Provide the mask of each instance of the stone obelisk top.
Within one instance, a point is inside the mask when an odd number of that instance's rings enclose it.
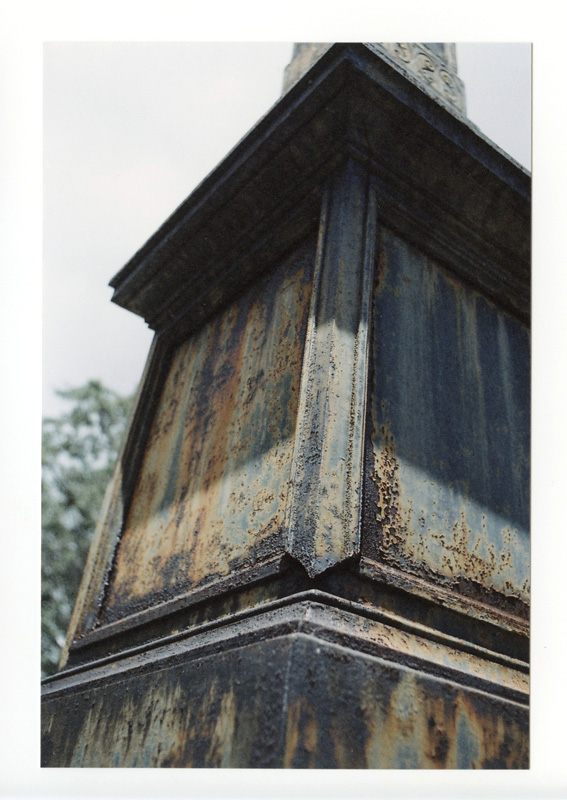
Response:
[[[466,115],[464,84],[457,75],[456,48],[455,43],[367,43],[368,47],[403,72],[426,92],[437,100],[445,103],[460,115]],[[331,45],[327,43],[295,43],[291,60],[285,71],[283,91],[285,92],[316,62]]]

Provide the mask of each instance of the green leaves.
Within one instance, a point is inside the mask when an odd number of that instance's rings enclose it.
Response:
[[[67,628],[79,586],[86,558],[106,488],[112,476],[133,398],[123,398],[102,385],[101,381],[90,381],[83,387],[57,392],[68,404],[68,411],[56,418],[44,418],[42,434],[42,675],[49,675],[56,671]]]

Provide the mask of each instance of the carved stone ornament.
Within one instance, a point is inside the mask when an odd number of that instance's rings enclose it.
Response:
[[[438,101],[449,106],[453,111],[464,116],[466,113],[464,85],[457,74],[455,47],[454,43],[367,43],[368,48],[403,71],[406,76]],[[285,72],[284,93],[327,51],[329,45],[324,43],[295,43],[292,59]]]
[[[454,48],[454,45],[444,45],[447,58],[443,58],[426,45],[411,43],[380,43],[377,47],[384,50],[400,64],[417,78],[422,88],[426,87],[435,97],[449,103],[455,109],[464,114],[466,114],[464,85],[456,73],[456,69],[452,70],[450,62],[454,62],[454,54],[447,53],[448,48]]]

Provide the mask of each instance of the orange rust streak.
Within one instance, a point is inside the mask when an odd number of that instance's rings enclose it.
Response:
[[[124,614],[120,609],[154,595],[158,601],[200,583],[228,574],[238,560],[254,560],[263,540],[267,548],[283,525],[292,452],[303,346],[309,304],[311,263],[307,247],[298,266],[297,255],[268,277],[261,288],[249,292],[178,349],[153,422],[144,459],[117,555],[106,607],[109,616]]]

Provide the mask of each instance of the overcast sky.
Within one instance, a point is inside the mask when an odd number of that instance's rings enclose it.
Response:
[[[44,415],[57,414],[62,406],[53,391],[79,385],[94,377],[121,393],[131,393],[138,383],[152,337],[143,320],[111,303],[108,281],[239,140],[276,101],[280,95],[284,68],[291,58],[292,43],[61,43],[44,45],[44,205],[43,340]],[[459,73],[465,84],[469,117],[482,131],[524,166],[530,167],[531,49],[529,44],[462,44],[457,49]]]

